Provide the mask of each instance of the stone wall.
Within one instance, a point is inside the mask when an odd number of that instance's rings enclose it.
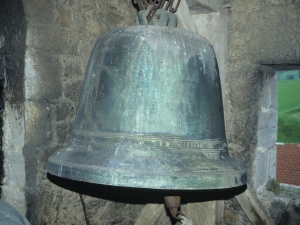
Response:
[[[137,13],[130,0],[122,1],[100,1],[88,0],[84,1],[70,0],[47,0],[43,1],[33,0],[27,0],[21,1],[1,1],[1,17],[0,38],[4,40],[5,60],[6,64],[5,103],[4,128],[5,132],[3,136],[5,176],[2,197],[28,217],[32,224],[85,224],[84,216],[78,194],[64,189],[50,182],[47,178],[47,158],[58,149],[66,145],[72,128],[76,109],[87,62],[93,46],[97,38],[104,32],[115,28],[133,24]],[[142,210],[141,206],[119,204],[90,197],[85,197],[88,208],[91,224],[99,224],[98,221],[111,221],[107,224],[122,220],[126,223],[131,223],[137,218],[138,212]],[[118,209],[128,207],[130,215],[124,216]]]
[[[2,81],[4,88],[5,111],[3,117],[4,121],[3,128],[3,144],[4,166],[4,175],[2,190],[2,199],[9,199],[11,204],[13,204],[17,209],[23,213],[26,211],[24,190],[25,182],[25,165],[23,153],[25,129],[24,124],[24,65],[25,45],[26,25],[23,7],[21,1],[17,0],[6,0],[0,2],[0,25],[1,73],[1,79],[5,78],[4,82]]]
[[[277,83],[275,72],[278,69],[300,68],[300,41],[298,37],[300,36],[300,0],[257,0],[253,1],[239,0],[230,0],[231,6],[229,14],[229,43],[228,68],[226,80],[226,95],[227,115],[226,119],[227,131],[227,136],[231,154],[243,161],[245,165],[249,167],[249,184],[254,187],[258,192],[262,191],[268,179],[275,176],[276,167],[275,163],[276,153],[275,144],[277,136]]]
[[[26,150],[29,154],[25,157],[28,162],[26,172],[32,170],[31,177],[26,180],[30,193],[26,193],[28,208],[28,217],[33,224],[85,224],[84,214],[78,194],[51,183],[47,178],[47,160],[56,150],[65,146],[71,133],[75,114],[87,63],[95,41],[102,33],[115,28],[133,24],[137,13],[130,0],[122,1],[97,1],[93,0],[79,1],[70,0],[44,1],[29,1],[23,0],[27,24],[27,47],[25,61],[25,88],[26,128],[27,141]],[[106,223],[111,224],[122,221],[126,223],[133,223],[142,208],[134,205],[127,205],[90,197],[83,197],[87,207],[87,216],[92,224]],[[119,210],[125,207],[130,211],[130,215],[124,216],[125,211]]]

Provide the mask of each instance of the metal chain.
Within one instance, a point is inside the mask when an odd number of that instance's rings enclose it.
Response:
[[[136,0],[135,1],[138,5],[140,11],[143,10],[147,10],[149,5],[150,7],[152,4],[152,8],[150,10],[149,8],[149,13],[147,14],[147,18],[148,22],[151,20],[158,9],[162,9],[164,8],[167,12],[168,10],[172,13],[175,13],[177,10],[181,1],[182,0],[177,0],[177,4],[176,4],[175,8],[173,8],[174,0]],[[167,1],[167,4],[165,4],[166,2]],[[165,9],[164,7],[165,5]]]

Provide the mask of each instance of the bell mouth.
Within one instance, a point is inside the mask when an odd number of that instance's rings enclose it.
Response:
[[[74,180],[99,184],[127,187],[145,188],[154,189],[189,190],[216,189],[237,187],[246,184],[246,169],[228,155],[225,142],[216,140],[196,140],[173,136],[140,135],[124,133],[110,132],[100,132],[90,138],[98,141],[86,143],[82,137],[83,133],[78,132],[76,140],[71,141],[70,147],[63,148],[50,157],[48,163],[48,172],[53,175]]]

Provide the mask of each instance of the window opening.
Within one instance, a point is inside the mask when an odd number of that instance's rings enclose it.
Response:
[[[300,70],[295,70],[293,71],[282,71],[278,72],[278,121],[277,144],[277,155],[276,178],[280,183],[285,185],[285,188],[292,186],[300,186]]]
[[[285,143],[300,143],[300,70],[293,71],[284,71],[278,72],[278,124],[277,141]]]

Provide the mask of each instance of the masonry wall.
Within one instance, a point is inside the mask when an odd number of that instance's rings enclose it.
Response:
[[[94,44],[96,40],[102,33],[115,28],[134,24],[136,12],[130,0],[122,1],[96,1],[92,0],[84,1],[35,1],[23,1],[28,24],[27,41],[25,84],[26,88],[25,96],[27,104],[28,125],[27,134],[29,138],[27,148],[32,158],[29,167],[33,168],[34,177],[26,180],[31,190],[34,186],[34,193],[27,193],[27,204],[31,204],[29,208],[28,217],[33,224],[85,224],[83,209],[80,201],[79,194],[53,184],[47,178],[47,160],[56,150],[65,146],[71,133],[78,100],[81,93],[81,88],[86,66]],[[87,216],[91,224],[99,224],[99,220],[104,224],[112,224],[121,221],[125,223],[133,223],[143,207],[112,202],[96,198],[84,196],[84,200],[87,207]],[[122,210],[125,206],[129,211]],[[125,213],[130,211],[129,216]],[[37,163],[32,166],[32,162]]]
[[[275,144],[277,136],[277,79],[274,72],[279,69],[295,69],[300,67],[300,0],[256,0],[252,1],[240,0],[230,0],[231,6],[229,16],[229,43],[228,68],[226,80],[226,94],[227,116],[226,120],[227,130],[227,136],[231,154],[244,162],[249,169],[249,181],[250,187],[254,187],[256,191],[261,192],[266,184],[267,180],[275,176],[276,168],[275,162],[276,156]]]
[[[2,199],[10,199],[10,201],[20,212],[25,213],[26,209],[25,202],[24,188],[25,184],[25,163],[23,153],[25,129],[24,124],[24,63],[25,47],[26,25],[23,6],[20,0],[13,0],[11,1],[1,1],[0,6],[0,29],[1,79],[6,79],[1,81],[4,87],[4,92],[5,110],[3,115],[4,121],[3,128],[3,149],[4,165],[0,164],[0,166],[4,166],[4,176],[0,183],[2,191]]]
[[[64,0],[50,1],[28,0],[16,1],[4,1],[5,9],[10,10],[6,12],[5,25],[1,20],[1,37],[5,37],[5,49],[9,50],[6,59],[8,66],[6,66],[7,74],[5,96],[5,107],[4,125],[5,133],[3,138],[5,174],[2,197],[24,214],[26,214],[32,224],[84,224],[85,220],[78,193],[69,191],[50,182],[47,178],[47,158],[58,149],[66,146],[73,124],[76,109],[87,62],[96,39],[104,32],[115,28],[133,24],[137,13],[130,0],[122,1],[96,1],[90,0],[82,1]],[[128,223],[134,221],[141,210],[141,206],[119,204],[90,197],[84,197],[88,208],[88,214],[91,224],[98,224],[98,220],[108,224],[121,220]],[[125,206],[129,209],[131,215],[122,215],[127,212],[122,210]],[[5,33],[5,28],[9,30]]]

